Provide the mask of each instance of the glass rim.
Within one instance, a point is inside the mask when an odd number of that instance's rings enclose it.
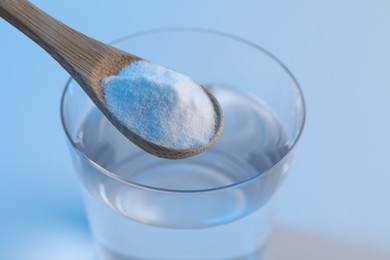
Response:
[[[273,54],[264,48],[250,41],[235,35],[228,33],[215,30],[191,27],[166,27],[162,28],[159,28],[141,31],[129,34],[110,42],[111,45],[130,39],[149,34],[161,32],[198,32],[225,37],[245,44],[261,52],[270,58],[280,66],[290,77],[298,91],[302,104],[302,119],[299,127],[299,131],[287,152],[277,161],[268,168],[251,177],[228,185],[205,189],[185,190],[160,188],[122,179],[120,176],[106,169],[90,158],[77,146],[68,130],[67,124],[64,115],[64,104],[67,91],[69,88],[71,82],[75,80],[71,77],[67,80],[61,96],[60,107],[60,115],[63,128],[66,135],[73,149],[93,167],[106,176],[124,184],[129,186],[133,186],[140,189],[162,192],[175,193],[200,193],[218,191],[233,189],[262,177],[270,173],[274,168],[278,167],[289,154],[294,150],[300,139],[305,125],[306,117],[306,106],[303,92],[297,80],[288,67],[278,58]]]

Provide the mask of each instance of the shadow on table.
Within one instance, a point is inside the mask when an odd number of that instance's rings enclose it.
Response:
[[[390,260],[390,254],[383,253],[371,248],[357,245],[318,234],[297,230],[288,227],[278,226],[273,231],[268,247],[266,251],[265,260],[375,260]]]

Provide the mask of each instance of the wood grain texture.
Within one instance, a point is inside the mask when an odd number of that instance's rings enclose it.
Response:
[[[215,97],[205,88],[203,88],[212,102],[217,115],[216,133],[213,139],[209,143],[199,147],[188,149],[177,149],[170,147],[162,146],[149,141],[134,133],[121,123],[110,113],[106,107],[101,83],[101,79],[115,74],[126,65],[141,58],[100,42],[72,29],[44,12],[26,0],[0,0],[0,16],[22,32],[30,38],[45,50],[74,78],[113,125],[131,141],[145,151],[162,158],[173,159],[179,159],[189,157],[199,153],[205,150],[211,146],[219,136],[223,128],[223,116],[221,107]]]

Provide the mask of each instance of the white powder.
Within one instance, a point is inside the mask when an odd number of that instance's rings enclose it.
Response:
[[[159,65],[143,61],[136,61],[121,69],[117,75],[104,78],[102,82],[105,102],[108,109],[116,119],[125,126],[145,139],[158,144],[174,148],[192,148],[201,146],[208,143],[213,137],[215,133],[216,116],[212,103],[207,95],[198,84],[188,77]]]

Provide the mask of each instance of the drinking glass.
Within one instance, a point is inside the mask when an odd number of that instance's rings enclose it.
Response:
[[[125,138],[109,123],[79,86],[72,79],[67,83],[62,97],[61,112],[63,125],[68,138],[75,167],[83,185],[85,204],[91,229],[96,245],[98,258],[102,260],[233,260],[260,259],[272,228],[273,214],[273,196],[285,178],[296,150],[296,146],[301,135],[305,119],[305,108],[301,89],[291,72],[273,55],[258,45],[232,35],[208,30],[189,28],[165,28],[136,33],[122,38],[112,43],[117,47],[139,56],[187,75],[209,88],[219,101],[225,116],[225,129],[213,147],[197,156],[180,160],[168,160],[155,157],[141,150]]]

